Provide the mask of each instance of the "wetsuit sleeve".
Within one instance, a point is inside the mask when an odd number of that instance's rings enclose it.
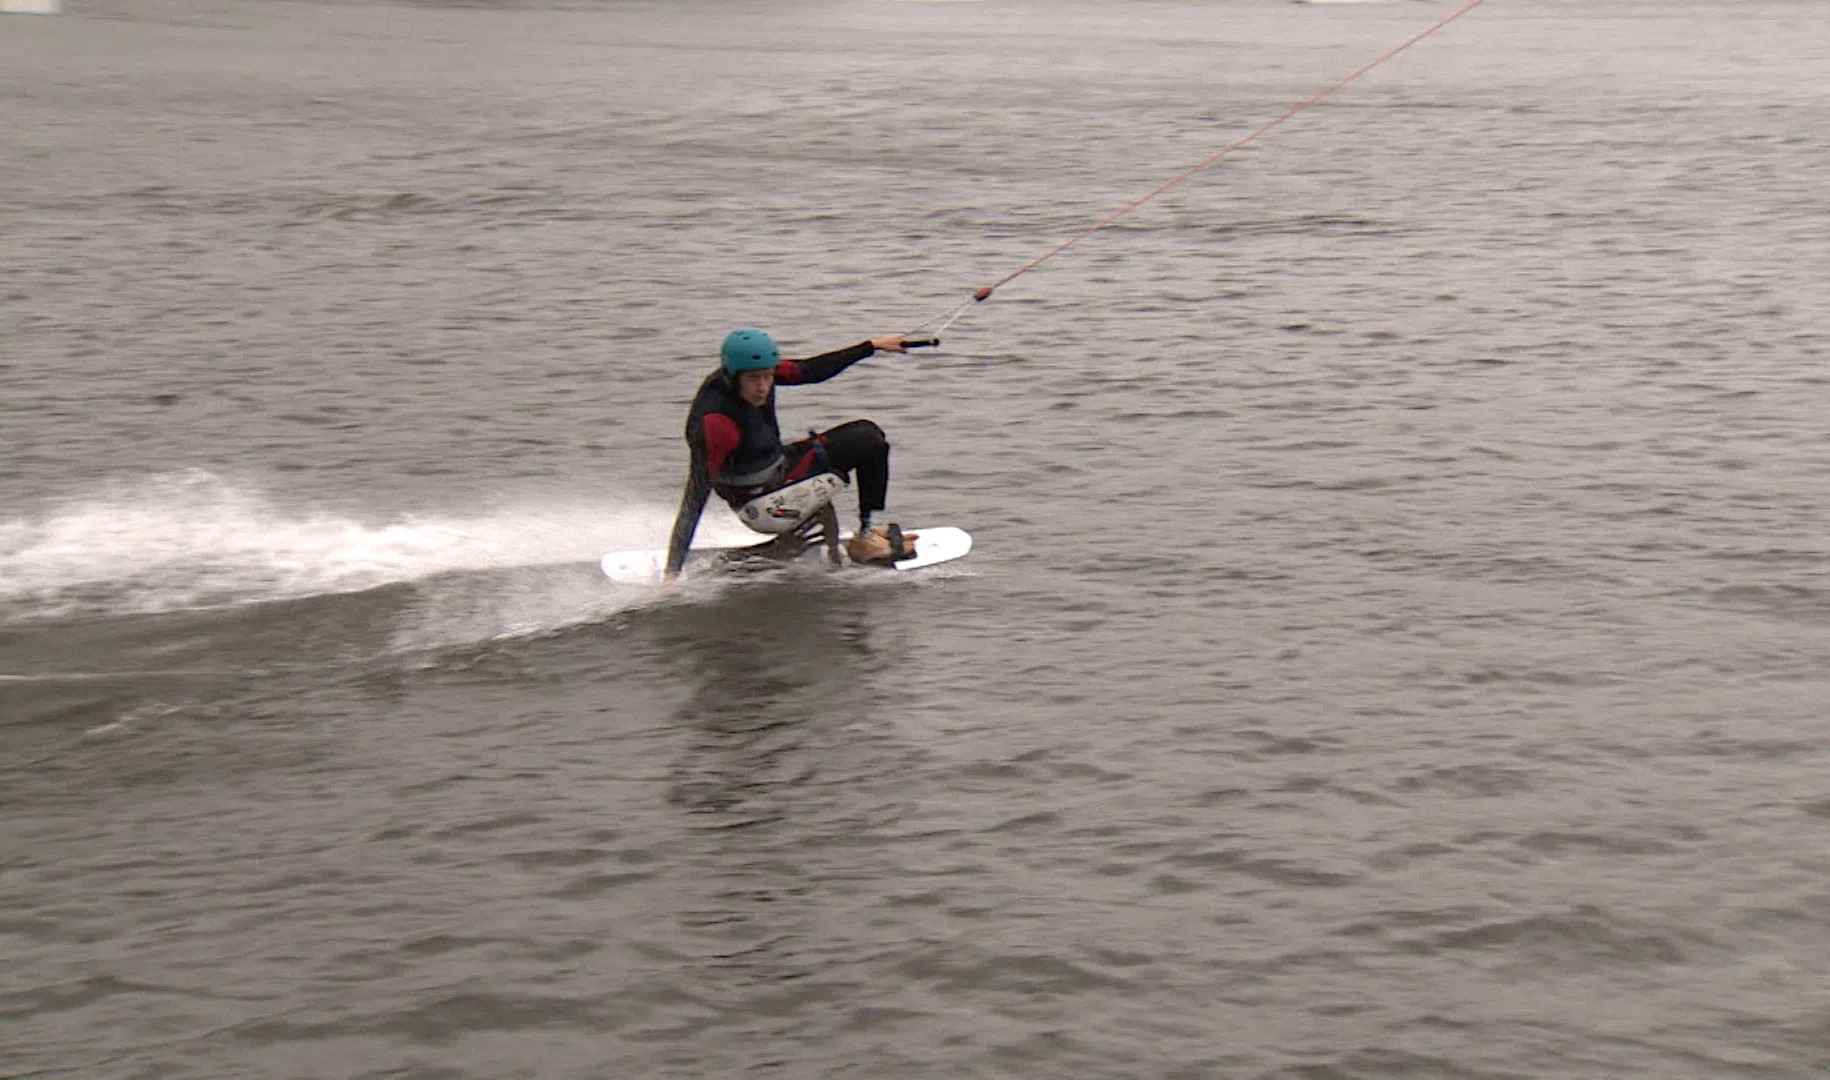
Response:
[[[711,488],[710,473],[706,466],[706,460],[701,448],[694,446],[689,475],[670,536],[665,573],[668,578],[676,576],[682,568]]]
[[[811,384],[825,381],[835,376],[853,364],[873,354],[877,349],[867,340],[856,345],[803,360],[785,360],[775,368],[775,379],[777,383],[791,385]]]
[[[711,413],[704,416],[701,421],[707,477],[717,476],[726,459],[741,443],[741,431],[736,422],[723,414]]]

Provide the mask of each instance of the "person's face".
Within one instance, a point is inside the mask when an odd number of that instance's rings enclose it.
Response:
[[[738,385],[740,397],[748,404],[758,408],[766,403],[774,384],[774,373],[772,369],[739,372]]]

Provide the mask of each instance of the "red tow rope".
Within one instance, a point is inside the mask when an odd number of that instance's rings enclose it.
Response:
[[[943,331],[974,303],[988,299],[997,289],[1048,261],[1087,237],[1111,225],[1121,218],[1197,174],[1213,166],[1228,154],[1250,144],[1266,133],[1350,84],[1479,6],[1484,0],[1471,0],[1462,7],[1316,94],[1293,105],[1289,109],[1149,192],[1110,214],[1092,226],[1063,242],[1044,254],[992,283],[975,291],[971,300],[956,307],[932,333]]]

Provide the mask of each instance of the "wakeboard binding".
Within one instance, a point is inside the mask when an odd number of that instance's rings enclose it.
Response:
[[[898,524],[893,523],[885,526],[878,526],[851,538],[847,545],[847,553],[856,563],[889,566],[916,556],[915,543],[920,534],[904,533]]]

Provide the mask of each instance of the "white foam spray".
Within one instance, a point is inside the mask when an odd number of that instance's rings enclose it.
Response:
[[[635,505],[613,495],[568,504],[544,501],[464,514],[410,514],[370,521],[345,512],[286,503],[265,492],[199,470],[116,483],[34,515],[0,518],[0,606],[14,616],[53,617],[70,614],[134,614],[301,598],[359,591],[453,573],[594,562],[607,550],[664,545],[673,508]],[[742,526],[710,515],[701,532],[714,539]]]

